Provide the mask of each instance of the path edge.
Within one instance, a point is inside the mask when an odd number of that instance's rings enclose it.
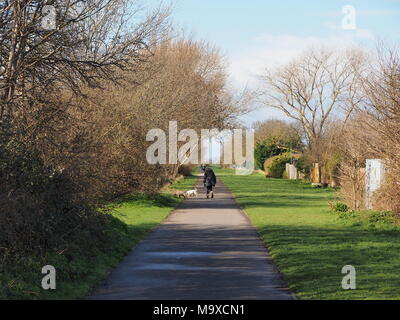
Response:
[[[129,252],[121,258],[117,265],[118,265],[138,246],[150,236],[160,228],[160,226],[166,222],[168,222],[171,217],[175,212],[176,211],[180,209],[180,208],[187,199],[184,199],[175,207],[171,209],[171,210],[162,221],[161,220],[158,224],[148,231],[146,235],[134,245],[131,247]],[[106,282],[112,273],[115,269],[115,267],[108,272],[106,274],[102,280],[98,282],[98,284],[92,288],[83,296],[78,299],[79,300],[89,300],[91,299],[87,299],[92,296],[95,291],[103,285],[105,285]]]
[[[277,273],[279,277],[286,285],[287,289],[294,300],[300,300],[292,289],[290,289],[288,285],[288,281],[285,279],[284,275],[280,270],[276,264],[270,253],[270,249],[267,244],[263,239],[261,234],[257,227],[254,225],[249,216],[245,210],[238,202],[234,194],[230,188],[220,179],[220,183],[229,190],[229,191],[232,195],[232,198],[241,214],[249,223],[254,229],[258,236],[261,242],[265,248],[268,254],[269,259],[268,259],[271,264],[273,268]]]

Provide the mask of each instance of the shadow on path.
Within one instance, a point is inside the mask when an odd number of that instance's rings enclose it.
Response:
[[[136,247],[110,275],[107,280],[87,299],[176,300],[235,300],[294,299],[293,295],[286,287],[272,263],[270,258],[255,229],[236,204],[227,188],[220,184],[215,189],[216,199],[206,199],[204,194],[200,194],[198,198],[187,200],[176,210],[151,234]]]

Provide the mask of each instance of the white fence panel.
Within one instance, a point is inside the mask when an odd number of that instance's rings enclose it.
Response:
[[[373,196],[374,192],[378,190],[381,186],[384,178],[384,165],[382,159],[367,159],[366,162],[366,184],[365,193],[366,209],[373,209]]]

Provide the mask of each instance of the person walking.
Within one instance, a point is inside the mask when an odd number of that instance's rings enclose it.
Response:
[[[208,200],[211,196],[211,198],[214,198],[213,186],[214,188],[217,182],[216,180],[216,176],[214,172],[211,168],[207,167],[205,169],[204,178],[203,183],[204,181],[204,186],[205,186],[207,190],[207,194],[206,195]]]

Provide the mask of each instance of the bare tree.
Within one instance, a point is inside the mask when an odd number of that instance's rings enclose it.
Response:
[[[365,93],[368,98],[368,102],[362,110],[368,116],[367,121],[362,122],[367,131],[374,132],[366,140],[368,147],[375,156],[381,158],[385,163],[387,169],[385,175],[385,183],[379,194],[381,208],[393,210],[398,213],[400,212],[400,185],[399,181],[400,171],[400,90],[400,58],[399,49],[395,47],[389,47],[381,43],[378,48],[376,63],[370,66],[371,72],[364,77],[363,81]]]
[[[365,167],[366,159],[375,156],[368,146],[368,140],[376,138],[376,134],[372,131],[365,127],[364,122],[374,121],[367,114],[357,112],[355,116],[345,125],[343,129],[337,131],[333,143],[340,152],[341,161],[338,170],[338,175],[341,187],[341,195],[343,200],[354,210],[359,210],[364,208],[365,178]]]
[[[359,74],[364,58],[360,52],[354,51],[349,51],[339,54],[331,50],[322,49],[318,50],[313,49],[308,51],[288,64],[271,72],[262,77],[265,87],[262,96],[262,103],[268,107],[276,108],[282,111],[289,117],[299,122],[304,130],[310,149],[315,152],[315,161],[320,161],[318,151],[320,141],[324,134],[324,131],[332,116],[344,113],[343,119],[347,120],[354,109],[363,99],[358,94],[357,87],[359,83]]]
[[[136,70],[152,56],[151,49],[168,25],[166,12],[160,9],[144,18],[140,18],[136,1],[116,0],[54,0],[50,1],[26,0],[0,1],[0,212],[0,270],[7,257],[12,260],[25,254],[40,258],[51,252],[64,252],[79,243],[79,234],[86,233],[83,243],[91,247],[99,238],[104,227],[104,217],[93,208],[99,203],[92,200],[99,194],[86,197],[85,189],[91,181],[87,178],[97,174],[96,178],[101,182],[101,173],[90,167],[96,161],[97,149],[104,146],[105,142],[93,138],[99,125],[83,111],[89,104],[87,91],[102,87],[107,88],[121,80],[122,70]],[[41,25],[46,14],[46,4],[56,9],[55,26]],[[125,161],[117,168],[110,156],[103,161],[109,161],[109,175],[126,170],[129,164]],[[137,184],[137,179],[130,182],[128,190]],[[95,106],[100,109],[106,104]]]
[[[189,39],[176,38],[172,40],[166,40],[150,48],[153,55],[135,71],[121,71],[118,75],[122,85],[105,81],[101,84],[101,88],[91,88],[87,86],[82,90],[86,98],[81,103],[68,109],[68,117],[61,123],[54,120],[47,123],[52,127],[58,126],[59,134],[52,141],[42,138],[41,149],[47,151],[46,163],[54,163],[64,168],[74,176],[74,180],[78,181],[87,196],[103,199],[130,192],[156,192],[171,178],[175,178],[181,163],[156,166],[148,164],[145,153],[150,144],[146,140],[146,135],[149,130],[158,128],[168,132],[170,121],[177,121],[179,130],[191,128],[200,136],[202,129],[223,129],[231,126],[234,119],[240,113],[241,107],[235,104],[226,85],[225,66],[217,50],[202,42],[196,42]],[[185,142],[177,142],[179,147]]]
[[[30,107],[26,100],[34,99],[41,100],[58,89],[67,87],[77,93],[82,82],[93,86],[98,85],[100,79],[115,79],[115,69],[132,68],[139,61],[143,60],[150,44],[159,29],[165,25],[168,12],[158,10],[143,20],[136,19],[137,9],[136,1],[118,0],[57,0],[49,1],[27,0],[12,0],[8,1],[0,1],[0,62],[2,73],[0,80],[1,105],[0,120],[5,115],[12,117],[15,108]],[[51,29],[44,28],[45,10],[48,4],[56,9],[55,26]]]
[[[291,147],[296,148],[300,147],[301,142],[300,140],[301,134],[301,130],[296,124],[288,122],[281,120],[275,120],[271,120],[263,121],[259,121],[253,124],[253,128],[255,131],[255,142],[260,143],[270,138],[275,140],[278,144],[284,141],[292,141],[296,143]]]

